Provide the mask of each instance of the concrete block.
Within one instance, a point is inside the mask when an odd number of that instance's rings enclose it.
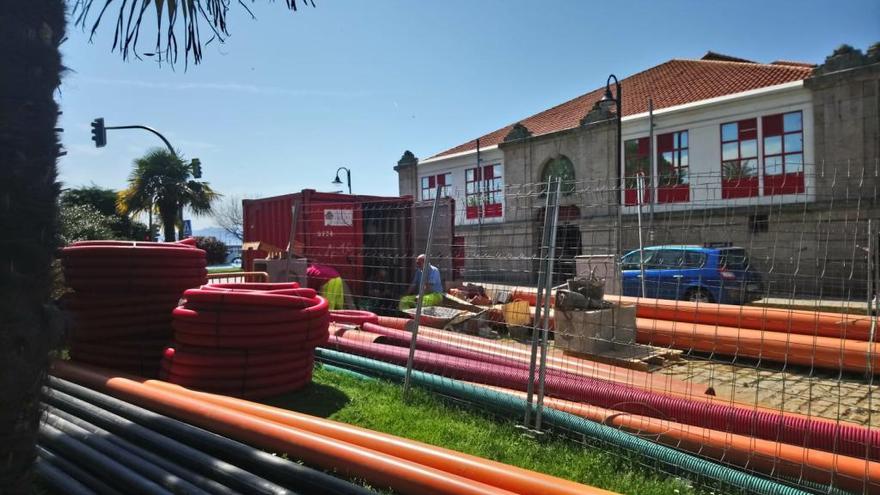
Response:
[[[632,345],[635,341],[636,334],[635,321],[635,306],[616,306],[607,309],[588,311],[556,311],[555,316],[555,332],[556,346],[564,350],[581,353],[594,354],[600,354],[614,349],[615,345],[626,344]]]

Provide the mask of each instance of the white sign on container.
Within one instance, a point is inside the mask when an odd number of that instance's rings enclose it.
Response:
[[[349,209],[326,209],[324,212],[324,226],[345,226],[349,227],[353,226],[353,210]]]

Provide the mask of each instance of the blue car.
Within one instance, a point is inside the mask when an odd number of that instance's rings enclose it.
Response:
[[[742,304],[762,298],[763,284],[761,275],[751,267],[746,250],[739,247],[709,247],[689,245],[649,246],[643,250],[644,275],[644,296],[642,290],[639,249],[628,253],[621,258],[622,290],[625,296],[643,297],[729,304]]]

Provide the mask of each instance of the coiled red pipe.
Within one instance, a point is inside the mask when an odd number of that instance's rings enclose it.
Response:
[[[583,377],[577,379],[548,375],[545,384],[547,395],[646,416],[658,417],[696,426],[766,439],[873,460],[880,459],[880,431],[853,425],[845,425],[760,410],[753,410],[722,404],[716,404],[663,395],[626,386]],[[422,351],[416,351],[414,365],[417,369],[451,378],[472,381],[524,391],[528,382],[528,371],[519,369]],[[401,365],[407,362],[409,350],[381,344],[366,344],[332,336],[328,347],[343,351]]]
[[[119,241],[86,241],[72,244],[61,251],[61,260],[66,284],[75,291],[63,297],[62,305],[69,312],[71,323],[70,355],[73,359],[148,376],[156,376],[163,350],[171,336],[172,309],[176,306],[183,290],[206,283],[206,260],[204,250],[195,248],[193,240],[180,243],[162,243]]]
[[[327,343],[329,320],[328,303],[311,289],[301,288],[295,283],[226,283],[205,285],[185,292],[183,298],[184,304],[172,311],[175,345],[165,350],[161,366],[161,376],[174,383],[209,391],[251,398],[261,398],[298,389],[310,382],[314,361],[314,347]]]

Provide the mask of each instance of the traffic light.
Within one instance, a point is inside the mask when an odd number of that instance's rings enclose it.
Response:
[[[193,177],[197,179],[202,178],[202,172],[200,159],[196,158],[192,158],[191,165],[192,173]]]
[[[91,127],[92,139],[95,143],[96,147],[100,148],[106,146],[106,131],[104,122],[104,118],[95,118],[91,123]]]

